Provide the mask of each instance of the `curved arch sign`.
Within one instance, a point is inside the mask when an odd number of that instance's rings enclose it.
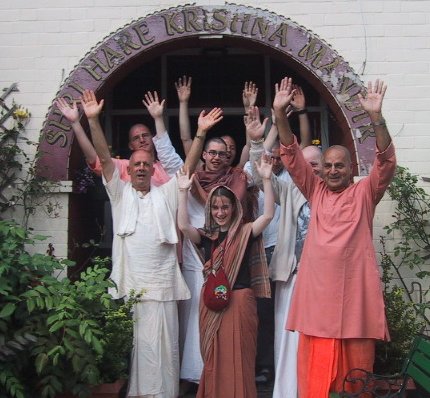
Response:
[[[341,112],[341,116],[348,126],[355,148],[359,174],[367,175],[374,157],[374,133],[367,115],[358,104],[357,95],[364,87],[359,78],[348,64],[326,43],[311,32],[287,18],[275,14],[268,11],[250,7],[229,4],[222,6],[182,6],[161,11],[139,19],[111,34],[92,49],[80,62],[71,73],[56,95],[71,101],[80,97],[85,87],[97,92],[119,69],[139,58],[161,44],[187,37],[218,35],[243,38],[270,47],[284,56],[293,60],[309,73],[313,75]],[[42,129],[39,152],[38,170],[39,174],[53,180],[68,180],[68,166],[73,134],[70,124],[55,107],[51,105]]]

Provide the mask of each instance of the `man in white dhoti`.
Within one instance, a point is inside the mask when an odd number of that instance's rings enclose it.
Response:
[[[110,292],[116,297],[128,297],[131,290],[144,292],[141,301],[134,307],[134,339],[128,397],[161,398],[177,398],[179,390],[179,360],[177,300],[184,300],[190,298],[190,293],[181,274],[177,258],[176,247],[178,240],[175,223],[176,219],[178,188],[176,177],[159,187],[150,184],[154,161],[153,154],[144,150],[137,150],[131,156],[128,168],[131,182],[125,182],[120,179],[119,173],[112,160],[98,117],[103,105],[103,99],[98,104],[93,91],[85,90],[82,100],[84,110],[89,122],[93,143],[102,166],[103,180],[112,206],[113,226],[112,270],[111,277],[117,286],[117,290]],[[220,109],[216,108],[206,115],[203,111],[199,118],[199,130],[205,131],[209,129],[222,118]],[[185,162],[184,169],[194,172],[203,143],[196,139]]]

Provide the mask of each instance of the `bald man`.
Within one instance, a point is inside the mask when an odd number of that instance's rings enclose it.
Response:
[[[311,216],[307,237],[304,245],[286,329],[300,331],[298,357],[298,382],[300,398],[327,397],[330,392],[341,392],[343,379],[350,368],[360,368],[372,371],[376,339],[389,339],[379,271],[372,239],[372,224],[376,206],[383,196],[395,173],[396,161],[394,148],[381,111],[386,85],[378,80],[373,84],[369,83],[366,96],[357,95],[361,106],[368,114],[376,135],[376,156],[370,175],[356,183],[352,182],[353,170],[349,151],[341,146],[334,146],[327,149],[323,155],[322,179],[315,175],[300,151],[284,112],[294,94],[291,78],[284,78],[279,85],[273,104],[281,143],[281,157],[293,180],[310,203]],[[354,386],[348,385],[347,389],[352,390]]]

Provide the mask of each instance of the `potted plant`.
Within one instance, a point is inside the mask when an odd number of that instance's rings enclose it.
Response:
[[[10,221],[0,221],[0,387],[12,398],[39,397],[54,397],[65,390],[78,397],[90,397],[91,387],[127,375],[128,359],[132,343],[133,328],[130,308],[139,297],[135,295],[127,302],[114,300],[107,290],[115,285],[107,277],[110,271],[107,265],[109,259],[96,258],[94,264],[82,273],[79,280],[73,282],[66,278],[60,279],[53,276],[55,272],[62,270],[72,262],[57,259],[49,255],[29,253],[27,249],[39,236],[30,236],[27,230]]]

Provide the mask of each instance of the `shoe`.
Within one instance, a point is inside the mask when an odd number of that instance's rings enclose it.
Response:
[[[255,379],[256,384],[266,384],[272,381],[272,375],[269,369],[265,368],[258,373]]]

